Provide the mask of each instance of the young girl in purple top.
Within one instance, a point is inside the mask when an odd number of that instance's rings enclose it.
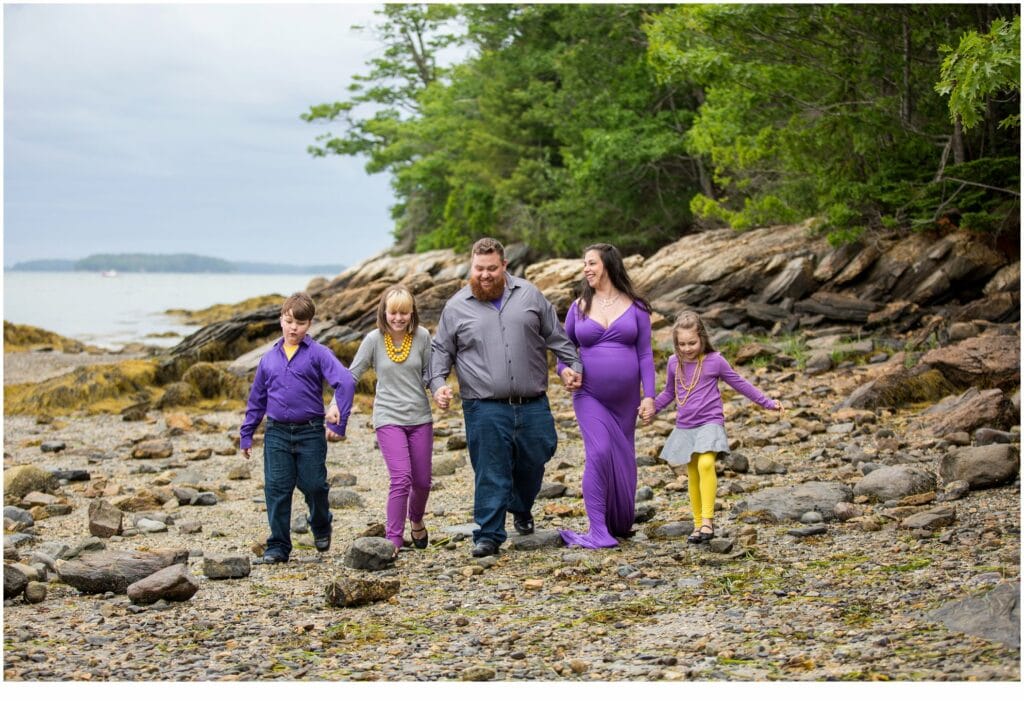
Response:
[[[668,360],[666,388],[655,399],[655,414],[674,402],[677,406],[677,423],[659,456],[673,466],[687,465],[689,497],[693,514],[694,531],[688,538],[689,543],[702,543],[714,538],[713,516],[717,484],[715,468],[716,456],[729,454],[728,441],[724,427],[724,409],[717,381],[722,380],[753,402],[766,409],[784,411],[781,402],[767,397],[733,370],[724,357],[713,348],[702,320],[694,311],[683,311],[677,319],[673,329],[675,354]]]

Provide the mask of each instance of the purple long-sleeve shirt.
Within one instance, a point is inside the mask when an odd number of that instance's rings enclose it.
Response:
[[[724,409],[717,381],[722,380],[753,402],[767,409],[774,409],[776,404],[736,372],[719,352],[713,352],[705,355],[699,380],[683,406],[678,408],[676,427],[688,429],[711,423],[724,425]],[[678,358],[674,353],[669,359],[667,367],[667,383],[665,389],[655,398],[655,412],[659,412],[685,395],[685,390],[679,393],[677,385]],[[688,384],[692,379],[697,363],[684,363],[683,381]]]
[[[240,429],[240,449],[251,449],[253,433],[265,415],[274,421],[297,423],[325,417],[322,389],[324,381],[335,390],[335,397],[341,417],[339,424],[332,426],[332,431],[344,436],[354,397],[355,381],[352,375],[329,349],[307,336],[302,339],[290,362],[282,349],[283,338],[278,340],[260,360],[249,396],[245,418]]]

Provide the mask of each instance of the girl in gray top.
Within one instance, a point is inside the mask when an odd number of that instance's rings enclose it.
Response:
[[[426,548],[430,539],[423,520],[431,484],[432,450],[433,441],[432,418],[427,392],[431,344],[429,332],[418,324],[418,315],[413,294],[401,284],[385,289],[378,308],[377,329],[366,334],[349,368],[356,380],[369,368],[374,368],[377,377],[372,419],[379,445],[390,476],[390,487],[386,513],[386,536],[395,547],[395,556],[404,544],[403,534],[407,515],[411,526],[411,539],[416,548]]]

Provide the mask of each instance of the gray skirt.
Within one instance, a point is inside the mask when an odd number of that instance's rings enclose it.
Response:
[[[729,454],[729,444],[723,425],[715,423],[708,423],[692,429],[675,428],[668,438],[659,456],[671,465],[689,465],[693,454],[697,453],[716,452],[719,458]]]

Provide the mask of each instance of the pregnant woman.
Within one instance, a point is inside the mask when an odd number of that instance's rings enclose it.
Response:
[[[647,302],[636,294],[618,250],[610,244],[593,244],[584,251],[584,280],[580,298],[572,303],[565,319],[566,334],[579,350],[583,367],[583,385],[573,395],[574,407],[584,444],[585,460],[582,489],[590,530],[584,534],[563,530],[560,535],[567,544],[590,548],[614,547],[619,544],[616,538],[631,535],[635,513],[635,494],[637,478],[634,437],[637,417],[648,423],[654,414],[655,374],[651,344],[650,308]]]

